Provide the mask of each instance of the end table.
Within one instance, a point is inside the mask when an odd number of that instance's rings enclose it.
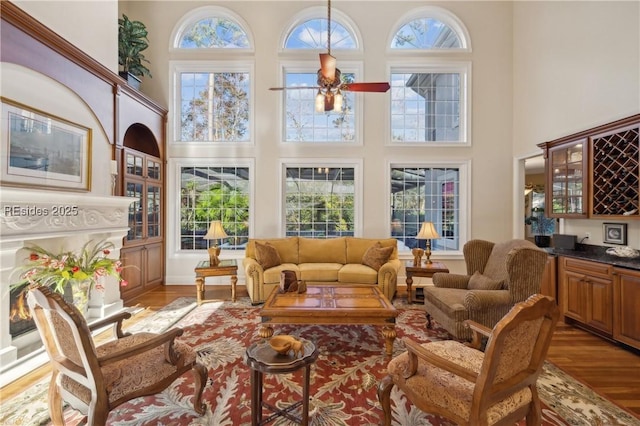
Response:
[[[201,304],[203,301],[205,293],[205,277],[222,276],[231,276],[231,298],[234,303],[236,300],[237,270],[237,263],[235,259],[226,259],[220,261],[218,265],[214,266],[210,266],[209,260],[199,262],[195,269],[196,276],[195,281],[197,292],[197,303]]]
[[[290,354],[280,355],[270,347],[268,340],[252,344],[245,352],[244,360],[251,370],[251,410],[252,426],[262,426],[281,416],[289,420],[304,426],[308,425],[309,402],[310,392],[310,367],[317,360],[319,352],[313,343],[305,339],[299,339],[303,342],[304,354],[299,358]],[[281,410],[263,399],[263,377],[265,373],[278,374],[291,373],[303,368],[302,399]],[[302,412],[300,418],[291,412],[302,405]],[[274,413],[263,419],[263,407]]]
[[[423,289],[418,287],[415,291],[412,290],[413,276],[420,277],[425,277],[429,278],[433,276],[433,274],[440,272],[448,273],[449,270],[444,263],[435,261],[429,264],[422,263],[420,266],[414,266],[413,261],[410,261],[405,263],[407,292],[407,299],[408,303],[422,303],[424,300],[424,294],[419,294],[419,290]]]

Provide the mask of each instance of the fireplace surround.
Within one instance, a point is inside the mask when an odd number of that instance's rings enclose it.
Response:
[[[22,248],[35,244],[52,251],[78,251],[87,241],[105,239],[115,244],[110,257],[119,258],[123,240],[128,230],[128,215],[129,205],[136,200],[130,197],[100,196],[79,193],[59,192],[20,188],[0,187],[0,285],[2,290],[0,304],[0,365],[0,382],[5,382],[7,374],[31,361],[41,346],[39,334],[34,330],[12,337],[10,331],[10,286],[14,269],[25,261],[30,253]],[[92,291],[88,315],[88,322],[99,319],[123,309],[123,302],[120,296],[119,284],[114,277],[103,277],[104,290]]]

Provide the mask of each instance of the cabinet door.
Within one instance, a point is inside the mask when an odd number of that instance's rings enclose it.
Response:
[[[162,283],[164,271],[163,264],[164,257],[163,255],[162,244],[151,244],[146,246],[146,266],[147,264],[146,273],[146,291],[153,287]]]
[[[593,277],[587,277],[585,280],[588,286],[589,295],[588,296],[588,305],[587,324],[610,335],[613,331],[613,285],[612,280]]]
[[[551,191],[547,191],[548,197],[546,201],[547,205],[547,214],[551,217],[581,217],[586,216],[586,205],[585,201],[586,185],[586,165],[587,139],[580,139],[575,141],[557,146],[549,149],[547,169],[548,187]]]
[[[640,349],[640,272],[628,270],[616,269],[616,278],[614,282],[614,320],[613,335],[614,339],[631,346]]]
[[[588,321],[589,289],[589,285],[584,279],[584,274],[571,271],[565,271],[562,275],[562,306],[563,314],[566,316],[586,324]]]
[[[546,265],[541,285],[540,293],[547,296],[551,297],[557,301],[557,289],[556,266],[557,262],[555,256],[548,256]]]
[[[128,249],[124,248],[120,250],[122,263],[125,267],[122,271],[122,278],[128,281],[128,286],[120,288],[123,297],[128,294],[136,294],[142,292],[144,289],[144,269],[139,266],[143,264],[143,248],[138,247]]]

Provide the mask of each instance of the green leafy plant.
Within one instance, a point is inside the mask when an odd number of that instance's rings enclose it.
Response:
[[[119,28],[118,37],[118,48],[119,52],[118,56],[119,64],[122,68],[122,72],[129,73],[135,76],[147,76],[152,77],[149,69],[143,63],[150,63],[141,52],[149,47],[146,27],[141,21],[132,21],[123,13],[122,18],[118,19]]]
[[[30,317],[24,303],[24,299],[29,288],[36,286],[46,286],[59,293],[63,294],[70,280],[91,280],[91,288],[101,289],[97,281],[101,276],[113,276],[118,280],[121,286],[127,286],[127,281],[122,279],[121,274],[123,267],[120,260],[107,257],[115,246],[111,243],[103,240],[96,243],[89,241],[84,245],[79,253],[70,252],[54,253],[36,245],[24,248],[30,251],[29,260],[14,270],[18,275],[17,281],[11,285],[12,291],[19,292],[17,299],[18,315],[22,319]]]

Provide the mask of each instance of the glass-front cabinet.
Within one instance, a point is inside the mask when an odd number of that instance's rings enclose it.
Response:
[[[121,252],[124,264],[135,266],[123,269],[123,277],[128,281],[128,285],[120,290],[125,300],[148,290],[153,287],[162,283],[163,277],[163,264],[162,205],[162,178],[161,161],[156,157],[130,149],[125,149],[124,156],[125,173],[124,180],[124,195],[135,198],[135,202],[131,203],[129,209],[129,230]]]
[[[587,216],[586,193],[587,183],[586,179],[587,171],[587,138],[569,142],[549,148],[547,166],[548,188],[552,189],[546,193],[548,198],[546,202],[548,215],[552,217],[570,217]]]

